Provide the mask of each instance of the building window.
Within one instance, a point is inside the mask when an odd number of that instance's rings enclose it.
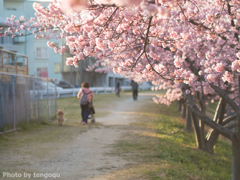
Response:
[[[35,58],[40,59],[48,59],[48,48],[46,47],[37,47],[36,50],[35,54]]]
[[[60,72],[60,64],[59,63],[55,63],[54,66],[54,70],[55,74],[61,73]]]
[[[6,10],[11,11],[16,11],[18,9],[16,8],[7,7]]]
[[[48,76],[48,71],[46,67],[41,67],[43,68],[37,68],[37,77],[42,77],[47,78]]]
[[[3,44],[14,44],[13,39],[13,38],[9,36],[4,36],[6,37],[1,37],[0,39],[0,43]]]

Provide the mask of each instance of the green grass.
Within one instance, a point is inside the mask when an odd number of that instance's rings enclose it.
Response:
[[[164,105],[156,105],[150,100],[146,102],[145,108],[140,109],[141,113],[146,113],[142,117],[138,118],[138,121],[132,125],[131,129],[136,133],[128,133],[123,140],[122,140],[113,146],[118,150],[113,153],[118,154],[137,163],[137,165],[131,165],[126,169],[115,174],[117,179],[124,171],[124,179],[140,179],[159,180],[157,179],[166,180],[188,180],[192,179],[199,180],[231,180],[231,145],[227,142],[219,140],[216,145],[215,148],[216,155],[210,155],[196,148],[195,135],[184,132],[184,125],[181,121],[180,114],[177,110],[177,103],[175,102],[168,107]]]

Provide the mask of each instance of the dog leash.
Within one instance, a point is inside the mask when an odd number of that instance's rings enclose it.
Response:
[[[76,100],[79,100],[77,99],[76,99],[64,108],[62,109],[64,110],[74,103]]]

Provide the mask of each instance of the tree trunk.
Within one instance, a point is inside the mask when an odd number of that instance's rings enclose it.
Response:
[[[237,115],[237,120],[238,124],[236,128],[236,132],[232,137],[232,180],[239,180],[240,178],[240,169],[239,171],[240,163],[240,116],[236,111]],[[240,77],[238,77],[238,86],[239,88],[238,91],[240,97]],[[240,106],[237,107],[240,108]]]
[[[94,82],[93,77],[93,72],[90,72],[90,86],[93,87],[93,80]]]
[[[198,117],[193,113],[192,112],[192,116],[194,127],[195,136],[198,149],[200,149],[204,151],[206,151],[205,142],[204,137],[203,139],[203,135],[201,131],[201,127],[199,125],[199,121],[200,121]]]
[[[181,98],[178,102],[178,112],[181,112],[182,108],[182,100]]]
[[[79,76],[79,83],[81,87],[81,83],[82,84],[84,80],[83,75],[83,61],[79,61],[78,63],[79,67],[79,74],[80,78]]]
[[[208,151],[211,155],[212,154],[214,153],[213,148],[216,143],[219,136],[219,134],[216,130],[210,129],[212,130],[209,130],[207,137],[206,144],[207,153]]]
[[[203,87],[202,86],[202,90],[201,94],[200,92],[197,92],[197,97],[199,106],[201,111],[205,114],[206,107],[205,98],[203,91]],[[204,132],[205,127],[204,123],[201,118],[200,120],[199,118],[199,122],[200,132],[202,137],[201,138],[205,139],[205,130]],[[204,142],[205,144],[205,141]]]
[[[207,142],[206,143],[207,151],[212,154],[214,153],[213,148],[217,141],[219,134],[216,130],[211,129],[208,133],[207,137],[206,138]],[[226,106],[226,102],[221,98],[220,98],[217,108],[215,112],[215,115],[213,121],[215,121],[219,124],[222,124],[224,117]],[[218,119],[216,119],[217,117]],[[219,118],[218,117],[219,115]]]
[[[239,170],[240,164],[240,137],[237,137],[237,135],[234,135],[232,138],[232,180],[239,180],[240,178],[240,168]]]
[[[182,118],[184,118],[185,120],[186,116],[186,103],[183,102],[182,105],[182,113],[181,114]]]
[[[185,129],[187,132],[192,133],[193,132],[192,121],[192,116],[191,118],[192,114],[190,108],[187,107],[187,116],[186,120]]]
[[[70,69],[70,83],[73,84],[73,66],[71,66]]]
[[[202,119],[199,119],[199,124],[201,135],[202,137],[200,138],[204,140],[204,144],[206,143],[205,138],[205,130],[204,132],[205,128],[205,125]],[[205,115],[205,112],[204,113]],[[204,145],[204,146],[205,146],[206,145]]]

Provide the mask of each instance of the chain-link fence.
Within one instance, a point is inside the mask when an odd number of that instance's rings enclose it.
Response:
[[[0,73],[0,133],[11,131],[15,130],[25,123],[28,127],[31,122],[36,120],[39,124],[41,120],[49,120],[54,118],[57,109],[57,102],[56,81],[55,79],[51,79],[34,77],[21,75],[12,74]]]

